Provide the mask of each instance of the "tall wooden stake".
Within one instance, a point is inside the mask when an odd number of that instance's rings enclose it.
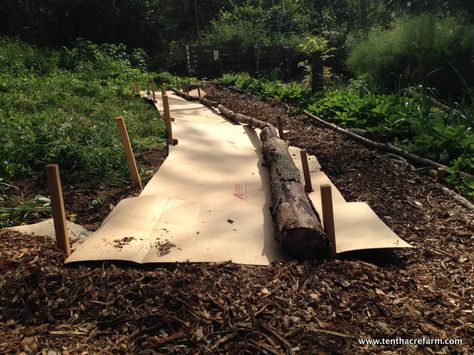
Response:
[[[154,103],[158,102],[157,101],[156,99],[156,95],[155,93],[156,87],[154,83],[151,85],[153,85],[152,88],[152,98]]]
[[[46,167],[48,185],[48,189],[50,194],[52,211],[53,218],[56,238],[56,246],[68,256],[71,254],[70,245],[67,230],[66,218],[63,197],[62,187],[59,172],[59,168],[57,164],[48,164]]]
[[[169,119],[172,123],[173,122],[175,121],[174,117],[171,116],[169,103],[169,99],[168,95],[164,95],[162,98],[163,104],[163,109],[165,117],[169,117]],[[166,96],[166,99],[165,98]],[[165,102],[166,101],[166,104]]]
[[[161,91],[162,97],[166,95],[166,85],[162,85],[161,87]]]
[[[123,117],[115,117],[118,125],[121,138],[126,156],[127,161],[130,171],[134,185],[142,189],[142,185],[137,166],[126,127],[125,122]]]
[[[284,139],[283,136],[284,136],[283,127],[282,121],[280,116],[277,116],[277,125],[279,137],[280,139]]]
[[[168,144],[170,145],[174,145],[172,130],[171,118],[170,113],[168,97],[169,96],[165,95],[163,97],[163,108],[165,121],[167,132],[168,140]]]
[[[331,256],[332,260],[336,258],[336,242],[335,233],[334,218],[332,196],[331,185],[326,184],[320,186],[322,207],[323,223],[324,230],[330,241]]]
[[[303,173],[305,182],[305,191],[307,192],[311,192],[313,191],[311,179],[308,162],[306,150],[300,150],[300,155],[303,169]]]
[[[437,168],[436,173],[436,179],[438,183],[442,183],[445,177],[446,171],[446,169],[441,168]]]

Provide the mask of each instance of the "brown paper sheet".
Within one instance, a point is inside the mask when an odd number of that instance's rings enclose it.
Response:
[[[179,144],[170,148],[169,156],[138,197],[122,200],[105,220],[100,228],[90,237],[68,258],[67,262],[94,260],[126,260],[139,263],[162,262],[215,262],[231,260],[236,263],[262,265],[287,258],[273,237],[274,231],[269,209],[270,203],[269,176],[268,169],[264,167],[260,141],[257,132],[250,127],[230,124],[218,114],[198,103],[185,101],[168,91],[172,116],[176,118],[173,127],[174,136],[179,139]],[[314,191],[308,195],[319,214],[321,207],[319,188],[321,184],[331,184],[333,196],[337,245],[337,252],[365,249],[411,247],[387,227],[365,203],[347,202],[321,169],[320,164],[314,156],[309,156],[309,164]],[[301,169],[299,149],[290,146],[290,152],[297,166]],[[161,99],[158,94],[157,108],[161,110]]]

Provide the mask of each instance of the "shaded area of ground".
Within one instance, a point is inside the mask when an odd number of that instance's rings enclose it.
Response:
[[[431,178],[420,176],[378,152],[368,149],[328,129],[314,125],[303,116],[287,117],[284,105],[258,101],[252,97],[208,86],[205,92],[236,112],[250,114],[273,123],[280,115],[290,131],[287,136],[291,143],[317,156],[324,170],[348,201],[367,201],[377,214],[398,234],[418,248],[390,253],[354,254],[344,260],[322,263],[277,263],[267,267],[242,266],[226,263],[220,265],[188,264],[136,268],[129,265],[109,263],[63,268],[61,255],[48,239],[26,236],[11,232],[0,232],[0,352],[47,350],[89,351],[105,353],[150,351],[184,353],[200,352],[263,353],[379,353],[384,350],[405,353],[468,353],[474,344],[474,252],[474,215],[449,199]],[[357,338],[458,338],[464,340],[462,345],[443,346],[399,345],[388,346],[360,345]]]

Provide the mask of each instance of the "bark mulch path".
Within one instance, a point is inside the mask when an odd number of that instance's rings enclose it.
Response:
[[[277,115],[282,117],[289,132],[286,137],[291,143],[317,156],[324,170],[348,201],[367,201],[377,214],[400,236],[418,248],[409,250],[352,254],[333,262],[276,263],[268,267],[244,266],[226,263],[216,265],[200,264],[156,265],[136,267],[129,264],[105,263],[63,267],[61,254],[53,246],[51,240],[0,230],[0,353],[39,351],[109,353],[125,352],[196,353],[359,353],[469,353],[474,347],[474,252],[474,215],[450,199],[431,178],[418,175],[379,152],[364,147],[330,130],[313,124],[305,116],[287,117],[284,105],[260,101],[250,96],[209,86],[205,89],[209,96],[233,110],[275,123]],[[359,338],[420,338],[463,339],[463,345],[359,345]]]

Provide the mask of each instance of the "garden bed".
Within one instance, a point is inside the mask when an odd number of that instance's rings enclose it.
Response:
[[[52,240],[6,231],[0,232],[0,352],[50,350],[76,352],[84,351],[110,353],[123,352],[244,352],[288,353],[293,351],[310,352],[360,353],[390,351],[406,353],[423,352],[468,352],[473,345],[474,322],[473,253],[474,214],[450,199],[433,179],[419,175],[379,152],[371,150],[333,131],[307,121],[307,116],[287,117],[285,105],[261,101],[247,95],[207,86],[206,93],[235,112],[252,115],[275,124],[278,116],[282,117],[290,143],[316,155],[324,170],[348,201],[367,201],[377,214],[401,237],[417,247],[409,250],[364,252],[342,256],[341,260],[329,262],[276,263],[268,267],[241,266],[230,263],[156,265],[138,268],[128,264],[105,263],[66,267],[62,265],[63,256],[54,248]],[[408,345],[379,346],[358,344],[361,338],[422,338],[463,339],[463,345],[438,346]]]

